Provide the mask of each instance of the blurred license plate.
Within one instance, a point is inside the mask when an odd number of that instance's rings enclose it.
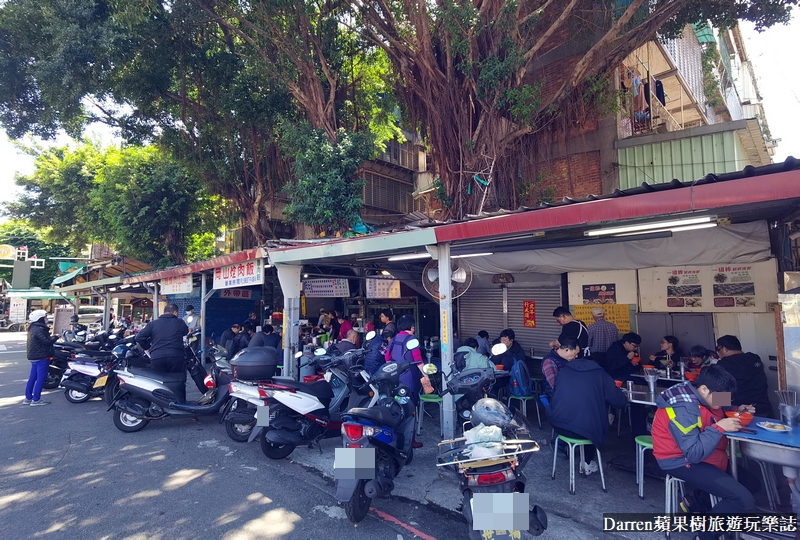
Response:
[[[94,388],[99,388],[105,386],[108,378],[108,376],[103,376],[99,378],[98,378],[94,385]]]
[[[265,427],[269,426],[269,405],[259,405],[255,414],[257,422],[257,427]]]

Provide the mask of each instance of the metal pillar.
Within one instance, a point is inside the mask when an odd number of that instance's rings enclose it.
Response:
[[[153,315],[152,319],[154,320],[159,317],[159,308],[158,303],[159,299],[158,284],[154,284],[152,288],[153,294]]]
[[[108,331],[110,328],[111,321],[110,316],[110,312],[112,300],[112,295],[107,287],[104,301],[103,328]]]
[[[206,347],[206,312],[205,308],[206,302],[206,290],[207,286],[206,279],[206,274],[201,273],[200,277],[201,287],[201,301],[199,309],[200,323],[200,331],[201,351],[205,351]],[[204,357],[201,361],[205,361]]]
[[[452,348],[453,339],[452,296],[450,246],[447,242],[437,246],[438,255],[439,283],[439,300],[441,333],[440,348],[442,370],[443,374],[442,381],[442,390],[446,390],[445,381],[449,378],[453,368],[453,358],[454,352]],[[445,439],[453,439],[456,435],[456,414],[454,396],[448,392],[443,399],[443,428]]]
[[[284,296],[283,333],[284,368],[283,375],[298,380],[299,373],[295,364],[294,354],[299,350],[300,286],[301,266],[276,264],[277,273]]]

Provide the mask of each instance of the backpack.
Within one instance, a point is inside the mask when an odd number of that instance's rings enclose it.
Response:
[[[456,352],[453,359],[454,363],[454,367],[456,372],[460,372],[464,370],[466,366],[466,360],[468,353],[463,351],[461,352]]]
[[[516,359],[512,367],[509,385],[511,395],[520,397],[532,395],[532,383],[529,371],[524,361]]]
[[[588,333],[588,329],[586,325],[580,320],[576,320],[579,325],[579,332],[576,338],[578,341],[584,330]],[[582,351],[583,357],[588,358],[591,356],[591,351],[588,345],[588,340],[587,345]]]

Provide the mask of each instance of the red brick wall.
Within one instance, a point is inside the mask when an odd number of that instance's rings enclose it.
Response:
[[[526,178],[534,179],[541,178],[541,183],[530,194],[526,203],[530,205],[535,204],[537,198],[548,188],[552,188],[555,201],[559,201],[566,197],[574,197],[581,198],[592,194],[597,195],[602,194],[600,155],[598,151],[574,154],[564,158],[560,158],[544,162],[539,162],[535,168],[525,175]]]

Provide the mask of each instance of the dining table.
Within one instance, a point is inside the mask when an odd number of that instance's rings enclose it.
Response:
[[[782,466],[782,471],[788,482],[792,491],[793,509],[795,514],[800,513],[800,494],[794,486],[794,482],[800,475],[800,427],[791,428],[784,431],[775,431],[764,428],[764,423],[775,424],[781,424],[780,420],[763,417],[755,416],[749,424],[742,429],[745,431],[725,432],[729,442],[729,448],[731,471],[732,476],[738,480],[738,468],[739,452],[744,456],[759,462]],[[780,533],[775,535],[771,533],[770,538],[795,538],[794,534],[786,534]],[[765,482],[775,482],[770,470],[768,478],[765,474]],[[768,492],[771,487],[767,486]]]
[[[657,398],[661,391],[650,392],[648,385],[633,385],[632,390],[625,388],[621,389],[628,399],[628,403],[634,403],[655,406]]]

